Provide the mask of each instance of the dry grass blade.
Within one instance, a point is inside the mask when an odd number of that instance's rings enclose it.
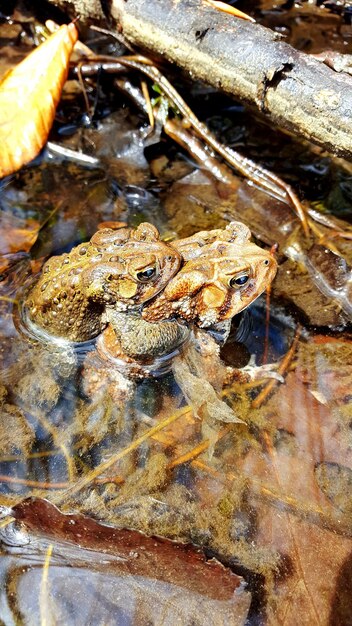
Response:
[[[48,547],[43,568],[42,578],[41,582],[40,591],[40,622],[41,626],[49,626],[54,623],[50,617],[49,619],[50,613],[49,603],[50,601],[50,595],[48,587],[48,577],[49,567],[53,549],[53,545],[51,543]]]
[[[143,95],[145,99],[147,114],[148,112],[149,123],[152,130],[154,129],[155,124],[153,108],[151,102],[150,98],[147,84],[145,81],[141,81],[141,88]]]
[[[55,113],[68,72],[68,63],[74,45],[78,37],[77,29],[73,24],[63,26],[30,54],[18,65],[3,78],[0,84],[0,177],[6,176],[17,170],[30,161],[38,154],[45,144],[54,119]]]
[[[12,524],[15,518],[11,516],[7,516],[7,517],[1,520],[0,523],[0,529],[4,528],[10,524]]]

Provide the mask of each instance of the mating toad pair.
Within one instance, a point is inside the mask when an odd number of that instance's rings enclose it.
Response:
[[[231,222],[226,228],[200,232],[190,237],[168,243],[161,241],[157,229],[146,222],[134,229],[124,228],[118,230],[106,229],[97,232],[89,242],[81,244],[69,253],[50,258],[44,266],[38,281],[28,294],[26,304],[32,322],[51,334],[76,342],[86,341],[100,334],[107,326],[116,343],[116,353],[127,359],[143,360],[169,353],[181,342],[187,323],[204,329],[229,325],[232,317],[245,308],[262,293],[275,276],[277,265],[271,254],[250,242],[250,230],[241,222]]]

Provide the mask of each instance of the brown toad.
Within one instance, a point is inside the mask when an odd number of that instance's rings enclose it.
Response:
[[[164,290],[149,303],[143,306],[143,319],[153,322],[160,320],[176,318],[190,322],[201,328],[206,328],[231,319],[235,315],[243,310],[260,295],[276,276],[277,263],[271,254],[250,241],[251,233],[247,226],[239,222],[232,222],[224,229],[200,232],[191,237],[173,242],[173,246],[180,252],[184,261],[183,267],[169,282]]]
[[[50,258],[45,264],[38,281],[28,294],[25,303],[31,321],[52,335],[78,342],[89,340],[99,334],[106,324],[104,314],[106,306],[125,311],[144,303],[163,289],[181,265],[181,255],[176,249],[161,241],[157,229],[149,223],[142,223],[135,229],[125,228],[117,230],[105,229],[97,232],[89,242],[80,244],[69,253]]]

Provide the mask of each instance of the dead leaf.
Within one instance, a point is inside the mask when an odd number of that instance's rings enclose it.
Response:
[[[243,579],[224,567],[214,559],[207,562],[202,551],[188,544],[178,543],[158,537],[149,537],[135,531],[104,526],[89,518],[78,515],[64,515],[55,506],[44,500],[30,498],[16,505],[11,512],[17,520],[21,521],[32,542],[22,550],[22,559],[34,562],[43,561],[47,551],[47,542],[53,545],[52,557],[49,566],[48,579],[50,586],[50,612],[55,618],[55,623],[76,624],[97,623],[116,623],[116,616],[121,613],[133,617],[125,623],[142,624],[185,624],[198,623],[201,615],[203,625],[224,624],[231,626],[240,626],[244,624],[249,607],[250,595],[243,587]],[[25,567],[24,574],[16,588],[17,600],[26,614],[33,620],[39,612],[38,590],[41,573],[36,566],[31,570]],[[33,561],[33,550],[37,556]]]
[[[274,593],[268,595],[267,616],[267,626],[276,626],[280,624],[287,626],[296,626],[298,623],[303,626],[325,626],[329,625],[346,626],[351,620],[341,621],[335,610],[337,601],[343,597],[348,605],[349,619],[351,614],[351,577],[342,579],[341,574],[346,565],[351,563],[352,542],[350,538],[345,538],[327,530],[298,518],[294,515],[282,512],[279,516],[273,508],[263,506],[258,511],[259,524],[256,540],[258,546],[274,545],[279,551],[287,565],[286,575],[277,581]]]
[[[348,567],[352,550],[351,529],[351,509],[349,495],[351,477],[350,436],[337,412],[336,398],[330,396],[335,380],[341,371],[340,362],[348,361],[348,345],[334,343],[330,358],[328,350],[315,353],[314,346],[302,344],[297,354],[297,370],[288,374],[285,384],[279,388],[266,405],[268,430],[273,427],[275,435],[271,438],[263,431],[263,450],[252,450],[236,465],[249,481],[251,495],[248,500],[256,507],[257,525],[254,543],[257,549],[273,548],[282,556],[282,568],[273,588],[268,585],[267,625],[293,626],[298,623],[306,625],[348,624],[335,614],[335,605],[345,617],[347,609],[351,615],[351,580]],[[324,392],[329,404],[323,404],[311,394],[311,389]],[[300,375],[306,369],[310,375],[309,385],[302,382]],[[314,368],[314,355],[319,365]]]
[[[32,219],[27,220],[5,212],[1,212],[0,217],[0,255],[14,254],[20,251],[28,252],[36,241],[40,227],[40,225],[36,220]]]
[[[45,144],[54,119],[55,113],[68,72],[68,63],[74,45],[78,37],[78,33],[74,23],[63,26],[30,54],[18,65],[4,76],[0,84],[0,177],[6,176],[19,169],[34,158]]]

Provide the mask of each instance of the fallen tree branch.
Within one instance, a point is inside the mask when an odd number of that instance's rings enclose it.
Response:
[[[352,78],[348,74],[338,73],[312,56],[298,51],[282,40],[281,35],[262,26],[238,18],[216,9],[202,0],[122,0],[112,0],[110,4],[102,0],[49,0],[53,4],[64,9],[70,17],[79,16],[81,22],[111,23],[115,20],[122,38],[148,51],[160,55],[189,73],[193,79],[201,80],[255,107],[277,126],[307,139],[340,156],[352,158]]]
[[[278,126],[310,140],[339,155],[347,157],[352,157],[352,78],[336,72],[308,55],[298,51],[282,41],[280,35],[261,26],[238,19],[216,10],[199,0],[113,0],[111,8],[113,17],[118,21],[123,34],[130,42],[161,55],[190,73],[192,78],[202,80],[255,106]]]

